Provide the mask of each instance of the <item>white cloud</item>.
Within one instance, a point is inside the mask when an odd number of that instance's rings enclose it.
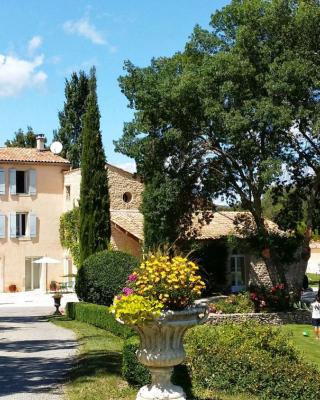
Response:
[[[62,58],[62,57],[58,55],[59,56],[52,56],[49,60],[50,63],[53,64],[59,64],[61,62]]]
[[[6,55],[0,54],[0,97],[8,97],[17,95],[25,89],[30,87],[41,88],[48,78],[44,71],[37,69],[43,64],[44,58],[42,55],[34,58],[32,61],[25,60],[11,55]]]
[[[35,50],[37,50],[42,44],[43,40],[41,36],[34,36],[28,43],[28,54],[30,55],[34,54]]]
[[[91,24],[87,18],[82,18],[82,19],[75,21],[69,21],[65,22],[63,26],[65,31],[68,33],[72,34],[76,34],[90,40],[92,43],[96,44],[103,45],[107,43],[105,39],[101,33],[97,31],[97,30],[94,25]]]
[[[65,31],[70,34],[75,34],[79,36],[83,37],[91,41],[92,43],[100,45],[106,45],[111,53],[115,53],[117,50],[117,48],[109,43],[102,33],[98,31],[94,25],[90,23],[89,19],[86,17],[79,20],[68,21],[64,23],[63,27]]]

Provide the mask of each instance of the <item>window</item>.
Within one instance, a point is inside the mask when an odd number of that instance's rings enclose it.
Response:
[[[129,192],[125,192],[123,195],[123,201],[126,203],[130,203],[132,199],[132,194]]]
[[[71,189],[70,185],[66,185],[68,186],[65,186],[65,194],[66,198],[65,196],[66,200],[68,200],[69,202],[71,195]]]
[[[9,169],[9,183],[10,195],[24,195],[28,194],[33,196],[36,195],[36,170],[31,169],[29,170],[21,170]]]
[[[27,224],[27,213],[16,213],[16,237],[24,237],[26,236]]]
[[[28,172],[26,171],[16,171],[16,193],[19,194],[25,194],[29,193],[28,182]]]
[[[28,238],[32,239],[37,237],[38,225],[40,221],[38,219],[36,214],[32,212],[9,212],[9,226],[10,238]]]
[[[232,255],[230,258],[230,267],[231,283],[232,291],[240,291],[244,289],[245,289],[245,257],[242,255]]]

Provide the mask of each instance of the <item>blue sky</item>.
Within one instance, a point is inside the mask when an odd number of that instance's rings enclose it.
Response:
[[[98,0],[93,1],[75,0],[58,0],[52,1],[34,0],[1,2],[0,56],[0,147],[20,128],[25,129],[29,124],[38,133],[45,133],[51,143],[53,130],[59,127],[57,113],[63,108],[65,79],[74,71],[84,70],[88,71],[93,64],[97,69],[99,106],[101,114],[101,128],[108,162],[128,168],[132,167],[128,158],[114,152],[112,141],[122,135],[123,122],[131,120],[132,111],[127,108],[127,100],[120,91],[117,79],[123,72],[123,63],[127,58],[140,67],[148,65],[152,57],[169,56],[182,49],[196,23],[208,28],[210,16],[214,10],[230,2],[225,0]]]

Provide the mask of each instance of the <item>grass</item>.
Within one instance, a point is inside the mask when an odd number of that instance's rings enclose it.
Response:
[[[319,280],[320,280],[320,276],[319,274],[311,273],[307,273],[308,278],[309,282],[309,286],[318,286]]]
[[[59,317],[51,320],[55,324],[64,328],[71,329],[75,332],[79,343],[79,348],[77,362],[70,375],[69,380],[66,385],[66,396],[68,400],[132,400],[136,399],[137,389],[129,386],[126,381],[121,378],[121,370],[123,339],[117,337],[106,331],[85,323],[68,319],[65,317]],[[247,400],[248,396],[243,394],[237,395],[230,395],[222,393],[214,393],[208,391],[198,396],[196,400]],[[250,400],[256,400],[254,396],[250,396]]]
[[[79,342],[79,351],[76,365],[71,373],[69,381],[66,386],[66,393],[68,400],[134,400],[136,397],[137,390],[128,386],[126,381],[121,378],[122,348],[123,344],[123,340],[106,331],[81,322],[66,319],[64,316],[53,321],[56,325],[74,330]]]
[[[292,339],[296,348],[300,351],[302,358],[306,361],[311,363],[315,365],[320,369],[320,341],[316,340],[314,334],[312,325],[294,324],[283,325],[283,329],[292,334]],[[309,336],[304,336],[302,332],[308,332]]]

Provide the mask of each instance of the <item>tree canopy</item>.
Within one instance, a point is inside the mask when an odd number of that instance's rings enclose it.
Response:
[[[72,168],[78,168],[80,164],[81,153],[82,149],[82,141],[81,134],[83,126],[83,122],[82,120],[86,107],[86,100],[89,93],[89,78],[82,70],[79,73],[73,72],[70,79],[66,79],[65,86],[65,101],[63,110],[58,113],[60,125],[58,131],[54,132],[54,140],[62,142],[63,148],[61,156],[66,158],[70,161]]]
[[[14,139],[10,140],[5,141],[5,146],[10,147],[36,148],[36,135],[33,130],[32,127],[28,126],[26,132],[25,132],[21,129],[14,133]]]
[[[174,207],[177,211],[176,220],[182,220],[185,215],[185,208],[180,206],[191,200],[201,199],[211,203],[218,196],[222,196],[231,204],[241,201],[242,206],[251,213],[254,220],[260,249],[270,248],[271,259],[267,260],[274,282],[285,281],[283,270],[273,259],[275,252],[263,215],[262,198],[271,186],[296,184],[305,187],[305,196],[310,211],[318,198],[319,133],[320,15],[319,1],[305,0],[234,0],[228,5],[211,16],[210,31],[196,26],[183,52],[177,53],[171,57],[153,59],[148,67],[140,68],[127,61],[125,65],[127,74],[120,78],[120,86],[129,101],[129,106],[135,110],[134,120],[125,124],[123,136],[116,144],[116,150],[136,159],[138,173],[145,179],[147,187],[162,175],[162,182],[186,181],[190,182],[178,199],[178,206],[173,202],[168,202],[165,213],[174,215]],[[142,208],[152,214],[152,207],[145,195]],[[174,183],[170,195],[164,191],[166,199],[176,192]],[[313,216],[309,213],[307,226],[312,226]]]

